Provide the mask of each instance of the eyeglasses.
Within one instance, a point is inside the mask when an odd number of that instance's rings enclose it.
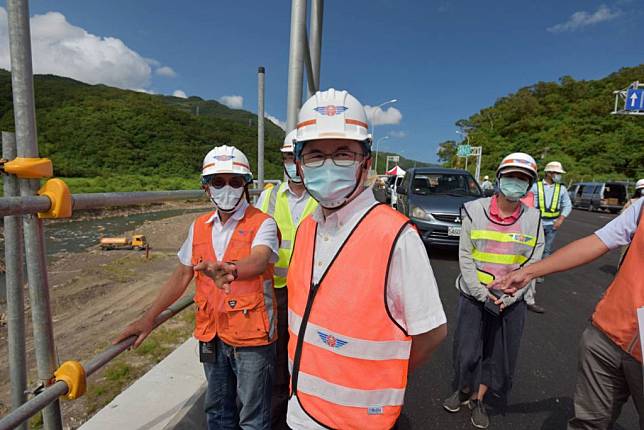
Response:
[[[220,189],[228,185],[235,189],[240,188],[245,186],[245,180],[240,176],[232,176],[227,180],[221,176],[214,176],[208,183],[216,189]]]
[[[345,167],[352,166],[359,159],[365,156],[367,154],[345,150],[335,151],[333,154],[325,154],[321,152],[313,152],[302,155],[302,162],[305,167],[316,168],[322,166],[327,159],[331,159],[336,166],[341,167]]]

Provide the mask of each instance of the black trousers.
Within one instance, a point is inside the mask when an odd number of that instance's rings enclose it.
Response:
[[[290,377],[288,369],[288,296],[287,287],[275,288],[275,293],[277,305],[278,328],[278,338],[276,344],[276,359],[275,376],[273,380],[272,399],[271,405],[272,415],[272,430],[283,430],[288,429],[286,422],[286,418],[289,393],[289,387]]]

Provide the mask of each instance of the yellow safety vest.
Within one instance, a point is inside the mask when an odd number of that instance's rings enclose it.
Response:
[[[543,181],[537,181],[538,203],[542,218],[558,218],[561,214],[560,206],[560,202],[561,184],[555,184],[555,187],[551,202],[548,206],[546,206],[545,199],[545,189]]]
[[[288,201],[288,197],[285,191],[289,184],[285,182],[277,186],[273,187],[262,203],[260,210],[270,215],[274,218],[281,233],[281,242],[278,261],[275,265],[274,276],[274,284],[275,288],[281,288],[286,286],[286,278],[293,248],[293,243],[298,225],[294,224]],[[314,211],[317,207],[317,202],[310,196],[300,218],[300,222]]]

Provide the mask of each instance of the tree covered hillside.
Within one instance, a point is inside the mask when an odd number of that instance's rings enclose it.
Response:
[[[214,101],[208,101],[195,97],[187,99],[128,91],[100,85],[89,85],[71,79],[48,75],[35,75],[35,89],[39,146],[41,155],[52,158],[56,175],[66,177],[113,177],[152,176],[194,179],[196,184],[203,157],[213,146],[225,144],[237,146],[247,154],[254,169],[256,169],[257,117],[250,112],[230,109]],[[266,120],[266,175],[270,178],[281,177],[281,157],[279,151],[284,135],[282,129]],[[0,130],[14,130],[10,73],[0,69]],[[199,116],[195,115],[195,105],[200,105]]]
[[[588,81],[577,81],[566,75],[557,82],[540,82],[499,99],[493,106],[486,108],[466,119],[457,121],[456,125],[468,130],[472,146],[483,146],[482,174],[492,174],[503,156],[515,151],[522,151],[533,155],[542,169],[548,161],[560,160],[569,173],[568,179],[580,180],[596,178],[634,179],[644,177],[644,116],[610,115],[614,105],[613,91],[624,88],[634,81],[644,81],[644,64],[634,67],[624,68],[600,80]],[[447,141],[440,144],[439,159],[449,166],[456,164],[455,150],[457,142]],[[469,162],[473,169],[473,157]]]

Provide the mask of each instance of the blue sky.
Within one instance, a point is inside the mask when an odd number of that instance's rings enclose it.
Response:
[[[380,116],[380,121],[395,123],[376,125],[376,138],[391,135],[380,147],[420,160],[435,161],[439,142],[456,138],[454,122],[492,104],[498,98],[534,82],[555,80],[566,74],[578,79],[597,79],[623,67],[644,63],[644,46],[641,42],[644,17],[644,0],[595,1],[591,0],[500,0],[492,1],[426,0],[327,0],[325,7],[321,80],[322,88],[348,89],[365,104],[372,106],[393,98],[399,99],[393,109]],[[99,82],[165,94],[180,90],[187,94],[215,100],[227,96],[226,102],[256,112],[256,69],[261,64],[267,68],[266,112],[279,120],[286,120],[286,92],[290,23],[290,0],[188,1],[97,1],[39,0],[31,2],[31,15],[46,15],[31,23],[34,36],[39,35],[40,45],[34,42],[35,70],[64,74],[90,82]],[[0,27],[0,68],[6,54],[2,44],[2,23]],[[76,49],[64,49],[69,38],[76,40]],[[50,40],[58,38],[61,43],[53,46]]]

